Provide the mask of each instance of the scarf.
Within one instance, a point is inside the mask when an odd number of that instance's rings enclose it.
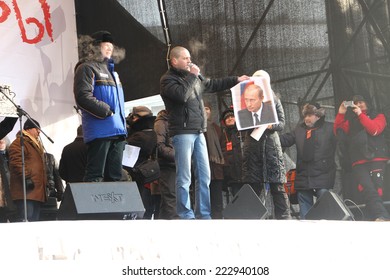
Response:
[[[38,139],[34,137],[25,130],[23,130],[23,134],[29,138],[30,138],[37,148],[43,158],[44,152],[44,148],[41,141]]]
[[[208,120],[207,122],[207,126],[206,139],[208,151],[209,158],[210,162],[216,163],[219,164],[224,164],[224,159],[221,147],[218,136],[214,127],[214,123]]]

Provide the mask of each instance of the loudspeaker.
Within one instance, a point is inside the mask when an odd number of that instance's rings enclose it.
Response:
[[[82,183],[72,183],[68,184],[65,190],[64,196],[59,208],[57,216],[57,220],[121,220],[142,218],[145,211],[136,182],[86,182]]]
[[[360,204],[358,205],[354,203],[354,202],[350,200],[351,203],[353,203],[353,205],[347,205],[349,210],[351,211],[354,216],[354,219],[357,221],[371,221],[375,219],[367,209],[366,204]],[[383,201],[383,204],[386,210],[390,213],[390,201]]]
[[[252,188],[249,184],[242,185],[242,187],[233,198],[231,202],[227,205],[223,211],[223,217],[226,219],[263,219],[268,215],[267,210],[261,201]]]
[[[341,198],[335,193],[331,191],[328,191],[321,196],[309,210],[304,219],[311,220],[322,220],[320,219],[329,220],[354,220],[353,214],[343,202]]]

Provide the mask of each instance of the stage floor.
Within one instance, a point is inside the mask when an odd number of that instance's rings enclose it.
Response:
[[[60,267],[62,277],[76,268],[79,276],[80,268],[87,268],[91,265],[96,276],[88,279],[104,279],[99,277],[106,274],[111,275],[111,279],[117,279],[111,270],[121,270],[123,265],[138,264],[159,264],[180,265],[197,264],[205,266],[222,267],[230,265],[239,266],[269,266],[272,272],[266,279],[285,279],[284,276],[297,275],[291,279],[356,279],[388,279],[390,272],[388,255],[390,251],[390,222],[323,221],[306,221],[292,220],[288,221],[268,220],[193,220],[189,221],[179,220],[172,221],[160,220],[131,220],[117,221],[110,221],[56,221],[0,224],[0,230],[3,242],[0,252],[0,262],[11,264],[5,268],[20,273],[25,273],[20,267],[29,267],[29,273]],[[92,276],[91,272],[89,267],[87,276]],[[131,279],[150,279],[144,277]],[[193,279],[210,279],[202,277]]]

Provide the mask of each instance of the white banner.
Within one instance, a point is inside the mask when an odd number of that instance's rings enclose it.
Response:
[[[0,84],[1,88],[0,109],[0,116],[16,115],[12,103],[4,96],[4,92],[11,97],[15,104],[19,106],[40,124],[42,130],[53,140],[54,144],[50,142],[41,134],[42,140],[47,151],[54,154],[58,162],[63,146],[74,140],[76,133],[76,128],[80,124],[79,117],[73,109],[74,102],[73,93],[73,69],[78,60],[77,47],[77,38],[74,1],[40,0],[6,0],[0,2],[0,35],[1,39],[0,50],[1,63],[0,68]],[[13,131],[7,136],[12,142],[21,125],[17,123]],[[22,117],[22,126],[27,118]]]

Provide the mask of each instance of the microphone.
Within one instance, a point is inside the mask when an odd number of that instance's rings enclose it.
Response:
[[[203,75],[199,72],[198,74],[198,78],[202,81],[206,80],[205,79]],[[188,66],[191,68],[194,64],[193,63],[189,63]]]

